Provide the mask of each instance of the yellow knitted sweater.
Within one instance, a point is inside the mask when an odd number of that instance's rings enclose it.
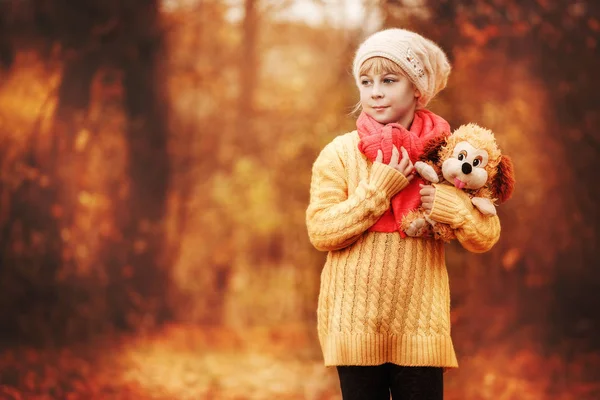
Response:
[[[307,228],[311,242],[317,249],[329,252],[321,276],[321,284],[318,302],[318,334],[326,365],[378,365],[389,361],[399,365],[457,367],[457,361],[450,335],[450,297],[448,276],[445,263],[443,242],[421,238],[402,238],[399,233],[371,232],[367,231],[389,207],[391,197],[407,185],[408,181],[401,173],[385,164],[370,162],[358,149],[359,134],[355,131],[337,137],[324,148],[313,165],[309,204],[306,215]],[[500,236],[500,224],[497,216],[485,216],[472,206],[471,201],[465,193],[448,185],[437,185],[435,199],[431,215],[433,220],[451,225],[463,247],[472,252],[484,252],[491,248]]]

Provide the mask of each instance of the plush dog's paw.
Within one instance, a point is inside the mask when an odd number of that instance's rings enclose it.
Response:
[[[415,168],[419,174],[419,175],[425,179],[430,182],[437,183],[439,182],[439,179],[434,169],[429,165],[421,161],[417,161],[414,165]]]
[[[496,208],[490,199],[479,197],[473,197],[472,200],[473,205],[479,209],[484,215],[496,215],[497,213]]]
[[[418,218],[411,222],[409,226],[405,231],[405,232],[408,236],[415,237],[419,237],[424,235],[427,231],[429,227],[429,225],[426,220],[422,218]]]

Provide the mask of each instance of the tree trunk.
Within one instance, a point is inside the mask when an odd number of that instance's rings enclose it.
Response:
[[[170,182],[170,168],[167,144],[167,95],[163,86],[164,78],[161,62],[163,54],[163,35],[159,28],[159,14],[157,1],[153,1],[148,4],[140,4],[136,10],[137,23],[139,28],[132,52],[135,56],[127,60],[123,68],[124,72],[125,106],[129,121],[127,133],[128,155],[129,198],[126,206],[127,214],[123,228],[125,235],[135,244],[130,247],[127,257],[127,265],[132,267],[133,272],[129,286],[143,298],[145,305],[139,310],[147,316],[154,315],[159,320],[147,322],[160,322],[170,316],[165,304],[167,290],[168,274],[166,262],[169,256],[165,244],[163,220],[165,215],[167,193]]]
[[[49,186],[43,187],[37,182],[24,180],[14,192],[8,193],[12,189],[4,185],[0,186],[0,193],[3,199],[2,206],[9,218],[2,225],[0,233],[0,306],[4,311],[0,318],[1,334],[3,339],[18,339],[22,341],[39,342],[49,335],[57,332],[64,334],[65,318],[57,320],[52,318],[59,307],[60,289],[54,284],[56,273],[60,268],[62,263],[61,257],[63,245],[58,221],[52,214],[52,207],[57,201],[57,186],[54,181]],[[34,155],[32,143],[24,160],[24,165],[34,169],[41,169]],[[45,169],[42,174],[49,174]]]
[[[254,110],[254,98],[257,86],[258,72],[258,60],[257,47],[258,23],[257,0],[245,0],[244,4],[245,14],[242,26],[242,39],[241,58],[239,61],[239,80],[240,90],[239,94],[237,126],[236,135],[239,139],[239,143],[243,143],[243,152],[252,152],[256,150],[256,146],[252,144],[257,141],[253,127],[252,115]]]
[[[81,298],[80,288],[57,282],[57,276],[69,261],[64,258],[65,247],[61,228],[71,226],[76,188],[73,179],[64,179],[72,160],[72,146],[78,121],[76,116],[86,112],[89,94],[89,84],[94,71],[94,62],[90,60],[73,59],[66,62],[63,78],[59,88],[59,96],[49,154],[39,154],[36,150],[40,135],[39,120],[30,136],[28,149],[21,158],[24,167],[38,171],[38,176],[49,176],[49,184],[24,179],[14,192],[7,196],[10,200],[2,206],[8,207],[8,221],[3,225],[0,240],[2,263],[2,302],[13,304],[2,308],[13,311],[5,314],[2,323],[4,336],[17,336],[26,341],[61,340],[71,336],[79,336],[88,334],[69,322],[77,314],[75,298]],[[10,188],[0,190],[6,193]]]
[[[12,44],[10,42],[11,38],[7,19],[9,14],[8,13],[7,6],[0,2],[0,68],[8,69],[12,65],[14,58],[14,52]]]

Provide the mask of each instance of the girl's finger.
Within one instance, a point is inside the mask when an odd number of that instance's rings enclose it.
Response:
[[[395,145],[393,145],[391,159],[389,165],[393,166],[398,165],[399,155],[398,149],[397,149]]]
[[[383,157],[382,150],[379,149],[377,152],[376,160],[374,161],[379,162],[381,162],[379,163],[383,162]]]
[[[406,159],[410,161],[410,159],[406,149],[402,146],[401,149],[403,159]]]

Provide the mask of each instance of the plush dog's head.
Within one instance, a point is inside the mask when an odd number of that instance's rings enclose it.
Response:
[[[484,192],[491,192],[491,196],[501,203],[509,199],[512,194],[514,186],[514,178],[512,162],[509,157],[502,155],[496,143],[495,138],[492,132],[475,124],[468,124],[460,127],[447,137],[435,139],[426,145],[422,159],[432,161],[441,173],[445,180],[460,189],[468,189],[476,196],[480,196]]]

